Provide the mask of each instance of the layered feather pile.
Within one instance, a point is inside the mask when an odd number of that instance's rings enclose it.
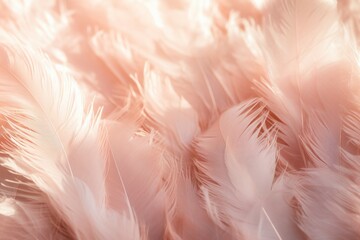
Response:
[[[0,0],[0,240],[19,239],[140,240],[224,240],[245,240],[360,239],[360,34],[360,2],[356,0],[67,0]]]

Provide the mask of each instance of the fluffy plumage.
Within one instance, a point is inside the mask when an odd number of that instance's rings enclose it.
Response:
[[[207,239],[281,240],[290,239],[360,239],[359,224],[360,119],[359,2],[354,0],[201,0],[197,1],[183,0],[92,0],[86,1],[0,0],[0,195],[0,239],[150,239],[202,240]]]

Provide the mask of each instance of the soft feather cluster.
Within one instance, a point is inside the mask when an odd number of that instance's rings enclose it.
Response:
[[[78,0],[0,0],[0,239],[156,240],[300,240],[304,239],[349,240],[360,239],[360,76],[360,2],[355,0]]]

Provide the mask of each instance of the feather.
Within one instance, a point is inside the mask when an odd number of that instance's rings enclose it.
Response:
[[[359,200],[360,140],[360,112],[359,2],[355,0],[172,0],[77,0],[0,0],[0,239],[212,239],[276,240],[283,239],[358,239]]]
[[[317,119],[312,120],[308,116],[314,116],[310,112],[315,111],[324,116],[323,120],[326,127],[331,129],[332,133],[340,133],[340,119],[341,109],[348,92],[346,81],[350,79],[351,63],[344,58],[347,48],[340,47],[344,42],[338,20],[334,1],[297,1],[274,1],[268,5],[265,15],[266,19],[264,25],[265,57],[267,63],[269,76],[269,83],[258,83],[260,94],[264,97],[269,108],[279,119],[279,138],[285,143],[281,152],[281,160],[293,168],[298,169],[304,166],[305,162],[302,144],[298,136],[302,134],[304,124],[314,128],[317,124]]]
[[[324,0],[311,1],[307,0],[303,1],[293,0],[289,1],[281,0],[275,0],[268,4],[265,14],[265,23],[263,27],[265,37],[266,51],[272,61],[267,62],[272,65],[270,73],[275,77],[274,81],[282,81],[281,76],[286,76],[293,73],[295,69],[297,74],[301,74],[305,73],[313,66],[319,66],[333,60],[333,56],[336,56],[337,50],[336,46],[337,40],[342,36],[338,34],[340,30],[339,27],[335,1],[322,1]],[[284,71],[284,66],[288,67]]]
[[[359,195],[357,190],[356,183],[349,179],[346,175],[356,176],[357,173],[340,168],[333,170],[326,168],[319,168],[317,169],[309,169],[300,177],[296,179],[297,183],[295,186],[296,196],[300,205],[299,209],[301,213],[299,217],[300,227],[309,239],[319,239],[323,238],[330,239],[356,239],[359,235],[359,231],[357,227],[357,217],[360,213],[356,207],[359,200]],[[350,218],[347,216],[354,216]]]
[[[104,204],[105,199],[104,176],[105,161],[101,149],[100,127],[97,118],[92,112],[86,113],[80,90],[71,77],[58,72],[44,54],[33,49],[2,43],[2,52],[1,75],[3,76],[0,84],[1,98],[1,114],[7,118],[11,127],[9,131],[11,145],[5,146],[5,153],[10,157],[3,159],[4,165],[16,172],[32,180],[40,189],[48,194],[51,204],[73,229],[77,239],[91,239],[95,238],[110,239],[116,236],[122,236],[126,239],[140,238],[140,231],[134,218],[108,210]],[[117,227],[120,222],[130,230],[125,232]]]
[[[47,200],[43,193],[36,192],[38,193],[31,192],[31,194],[24,192],[22,195],[29,199],[18,200],[8,197],[3,197],[0,201],[0,231],[2,234],[2,239],[69,239],[73,239],[73,234],[69,228],[59,217],[56,217],[55,211],[47,206]]]
[[[282,174],[274,183],[272,187],[271,192],[265,202],[261,212],[259,225],[258,232],[258,238],[261,239],[300,239],[306,239],[303,233],[300,229],[297,222],[296,208],[294,206],[295,199],[293,175]]]
[[[108,198],[112,202],[109,202],[115,210],[121,212],[124,208],[118,198],[114,198],[118,194],[114,189],[123,189],[125,199],[134,210],[140,224],[143,224],[147,228],[149,239],[162,239],[164,233],[165,213],[165,194],[161,184],[163,178],[160,154],[153,143],[151,135],[140,136],[145,133],[135,133],[136,125],[128,120],[121,122],[105,122],[108,133],[108,138],[112,159],[109,166],[108,178],[111,182],[109,186]]]
[[[207,215],[201,204],[201,201],[194,182],[191,177],[193,165],[191,150],[192,139],[198,134],[199,130],[197,114],[188,102],[176,93],[172,84],[167,78],[163,78],[160,74],[150,69],[149,65],[145,65],[144,92],[144,99],[145,111],[150,121],[151,126],[155,129],[159,129],[160,148],[165,149],[164,155],[165,173],[164,177],[166,181],[165,190],[167,196],[166,207],[166,225],[165,238],[176,239],[213,239],[224,238],[228,239],[230,236],[214,225]],[[161,99],[167,99],[167,101],[161,101]]]
[[[160,129],[160,133],[163,138],[164,144],[166,148],[180,154],[189,149],[193,138],[199,131],[198,118],[197,114],[190,104],[183,98],[176,93],[173,86],[168,78],[163,77],[158,73],[153,70],[151,70],[149,65],[145,65],[144,74],[144,84],[143,91],[144,109],[151,125],[155,129]],[[166,101],[161,100],[166,98]]]
[[[234,239],[232,235],[215,225],[208,216],[200,199],[201,199],[193,182],[190,173],[182,168],[182,166],[178,163],[179,159],[174,158],[170,153],[164,155],[166,165],[167,173],[165,185],[165,189],[167,194],[166,228],[165,235],[165,239],[174,239],[179,240],[192,239],[196,240],[207,239]]]
[[[338,11],[340,16],[343,23],[346,24],[346,28],[357,43],[357,46],[359,43],[360,24],[360,20],[359,16],[360,6],[359,2],[355,0],[338,0],[337,3]]]
[[[232,108],[224,113],[217,124],[203,136],[197,140],[196,149],[200,160],[196,162],[197,167],[200,173],[200,181],[209,199],[207,206],[213,206],[208,211],[214,213],[210,215],[216,218],[213,220],[218,223],[221,227],[234,232],[235,236],[253,239],[263,230],[260,227],[260,217],[263,211],[265,202],[271,195],[271,191],[275,176],[276,152],[274,142],[270,141],[271,129],[266,128],[265,123],[267,114],[259,100],[253,99]],[[283,199],[284,210],[288,204]],[[281,216],[291,219],[291,215]],[[211,149],[215,151],[213,156]],[[294,229],[293,236],[296,236]]]

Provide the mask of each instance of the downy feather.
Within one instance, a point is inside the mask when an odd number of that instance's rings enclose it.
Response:
[[[233,232],[237,238],[252,239],[266,239],[270,236],[274,239],[279,239],[280,234],[284,240],[288,236],[297,237],[296,226],[292,226],[291,230],[284,228],[280,225],[281,221],[277,220],[276,225],[271,231],[261,227],[261,221],[270,221],[269,217],[264,218],[263,212],[266,206],[266,201],[271,198],[273,182],[275,181],[276,151],[274,139],[271,139],[273,128],[266,127],[267,112],[257,98],[240,104],[223,113],[218,122],[213,128],[197,139],[196,148],[199,158],[196,164],[199,171],[199,176],[203,189],[203,194],[207,201],[207,209],[215,222],[223,228]],[[287,215],[281,216],[273,212],[271,217],[279,219],[286,218],[292,222],[291,207],[283,200],[279,202]],[[286,196],[281,193],[274,192],[274,197],[280,193],[279,199]],[[283,191],[282,187],[275,187],[276,191]]]
[[[70,76],[57,71],[45,55],[35,49],[24,47],[18,44],[2,42],[2,52],[0,92],[1,115],[6,117],[10,125],[9,132],[11,144],[4,146],[4,152],[8,157],[3,158],[4,165],[16,172],[32,180],[43,191],[48,195],[49,201],[66,223],[70,225],[77,239],[113,239],[122,235],[124,239],[140,239],[140,230],[133,216],[129,216],[107,209],[105,202],[106,196],[104,178],[106,160],[103,155],[101,147],[101,131],[97,117],[92,111],[86,112],[81,90]],[[119,223],[127,229],[119,228]]]
[[[278,119],[279,137],[282,148],[280,154],[282,162],[294,169],[299,169],[306,164],[300,140],[298,136],[302,133],[304,125],[315,128],[317,119],[308,119],[307,111],[320,111],[322,115],[327,116],[323,119],[325,126],[336,132],[340,133],[340,120],[341,108],[340,104],[346,92],[346,81],[350,75],[344,76],[351,67],[343,57],[346,51],[342,45],[344,43],[339,25],[335,2],[319,0],[313,1],[306,0],[302,1],[294,0],[288,1],[276,0],[270,2],[264,10],[265,20],[263,25],[265,58],[268,72],[268,81],[257,82],[260,93],[265,99],[270,111],[276,115]],[[331,124],[338,119],[337,124]],[[338,91],[339,87],[344,90]]]

